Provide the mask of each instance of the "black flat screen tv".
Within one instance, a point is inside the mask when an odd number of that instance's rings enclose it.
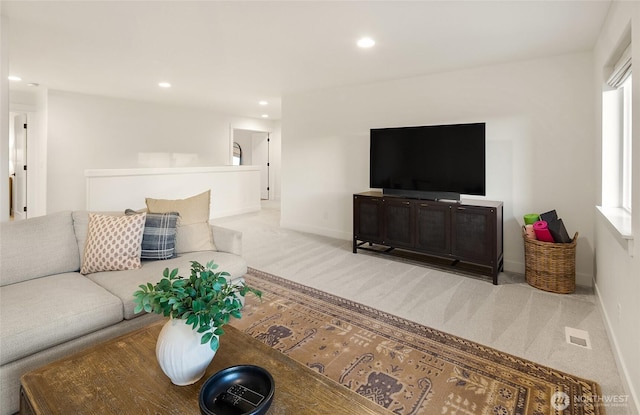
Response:
[[[486,196],[485,171],[485,123],[443,125],[370,129],[370,187],[380,189],[386,194],[423,199],[446,199],[459,200],[461,194]]]

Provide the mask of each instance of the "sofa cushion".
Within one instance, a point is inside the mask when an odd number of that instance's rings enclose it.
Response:
[[[121,301],[103,288],[77,273],[61,273],[6,286],[0,287],[0,314],[2,318],[2,336],[0,336],[0,364],[4,364],[120,322],[123,317]]]
[[[171,200],[146,198],[146,204],[149,213],[157,213],[178,212],[180,216],[177,223],[176,246],[176,250],[178,254],[189,252],[216,250],[208,221],[210,213],[210,190],[200,194],[184,199]]]
[[[88,234],[89,220],[89,211],[83,210],[78,211],[72,211],[73,226],[78,247],[80,261],[82,262],[84,255],[84,251],[86,244]],[[111,211],[109,212],[91,212],[107,215],[116,216],[120,216],[124,215],[124,212]]]
[[[103,271],[114,271],[134,269],[140,268],[141,245],[145,221],[146,213],[123,216],[112,216],[89,213],[89,230],[81,270],[81,274]]]
[[[210,251],[201,251],[181,255],[175,258],[163,261],[142,261],[142,268],[136,270],[112,272],[100,272],[87,275],[88,278],[106,289],[121,299],[124,309],[124,319],[131,319],[137,316],[134,312],[135,307],[133,293],[139,289],[139,285],[150,283],[155,285],[162,277],[162,273],[165,268],[173,269],[177,267],[185,278],[189,276],[191,261],[197,261],[204,265],[212,260],[219,265],[217,271],[225,271],[231,274],[231,279],[240,278],[246,274],[247,266],[243,258],[230,253]]]
[[[175,248],[176,230],[177,223],[179,216],[177,212],[170,212],[168,213],[146,213],[146,216],[142,241],[141,252],[141,259],[165,260],[176,256]],[[124,214],[131,215],[141,213],[128,208]]]
[[[0,263],[0,286],[2,286],[58,273],[79,271],[80,265],[80,258],[74,232],[71,212],[60,212],[30,219],[10,222],[1,222],[0,227],[0,249],[2,256]]]

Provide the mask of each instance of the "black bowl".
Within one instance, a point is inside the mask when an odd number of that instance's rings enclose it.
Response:
[[[199,406],[202,415],[261,415],[266,413],[272,402],[275,386],[271,374],[261,367],[250,365],[240,365],[227,368],[218,372],[205,381],[199,393]]]

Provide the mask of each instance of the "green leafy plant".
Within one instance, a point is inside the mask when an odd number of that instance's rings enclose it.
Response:
[[[163,278],[156,284],[149,283],[142,285],[133,295],[136,306],[134,312],[152,312],[176,319],[183,319],[199,333],[203,333],[200,344],[208,343],[213,351],[217,351],[219,345],[218,336],[224,334],[223,325],[229,323],[231,317],[241,318],[242,299],[249,291],[260,298],[262,292],[247,285],[242,281],[232,282],[227,278],[231,275],[227,272],[214,272],[219,266],[212,261],[208,262],[205,267],[196,261],[191,261],[190,277],[186,278],[181,277],[177,268],[170,271],[166,267],[163,272]]]

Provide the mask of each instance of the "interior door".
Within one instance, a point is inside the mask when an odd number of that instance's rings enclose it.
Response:
[[[14,163],[15,169],[13,181],[13,202],[14,220],[27,219],[27,115],[23,113],[19,114],[13,114],[14,151]]]
[[[261,167],[261,199],[266,200],[270,199],[269,198],[269,134],[264,132],[252,134],[252,164]]]

